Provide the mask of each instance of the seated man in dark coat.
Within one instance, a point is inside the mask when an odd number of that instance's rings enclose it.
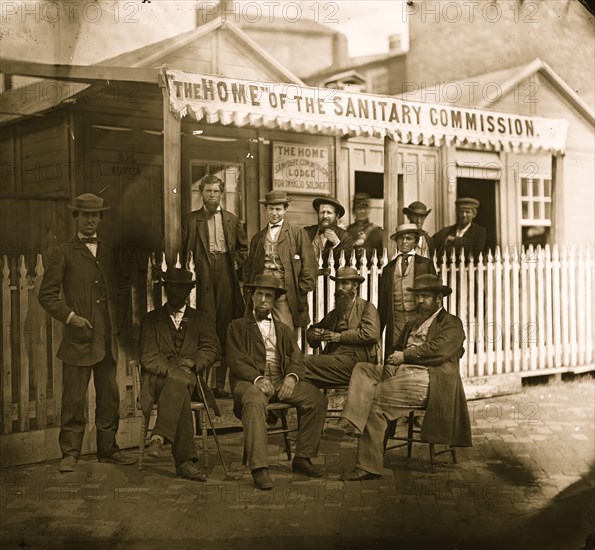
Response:
[[[203,312],[189,307],[186,303],[191,290],[195,284],[192,273],[184,269],[171,268],[164,275],[167,304],[146,314],[142,319],[139,344],[140,360],[143,370],[141,394],[142,413],[148,416],[155,401],[158,405],[158,415],[148,450],[148,455],[157,458],[165,440],[171,442],[177,474],[191,480],[205,481],[207,477],[196,468],[197,455],[193,437],[193,424],[191,406],[191,398],[197,383],[197,376],[206,367],[211,367],[219,357],[219,345],[215,330],[215,320]],[[202,383],[208,403],[216,409],[214,398],[207,385]]]
[[[381,337],[379,315],[373,304],[359,297],[358,292],[359,286],[364,280],[353,267],[341,267],[331,279],[336,281],[335,308],[320,321],[309,328],[306,335],[309,345],[315,349],[326,343],[324,350],[318,355],[307,355],[306,360],[306,380],[320,388],[348,385],[354,365],[359,362],[376,363],[376,347]]]
[[[292,464],[293,471],[312,477],[322,477],[323,471],[311,462],[311,458],[316,457],[324,425],[327,403],[326,397],[313,386],[304,380],[304,359],[292,329],[271,316],[274,301],[287,291],[281,287],[278,279],[272,275],[257,275],[253,283],[248,285],[252,290],[252,310],[246,317],[232,321],[227,334],[228,358],[235,415],[243,421],[244,442],[249,464],[256,487],[262,490],[270,490],[273,484],[268,471],[268,450],[267,446],[266,405],[270,402],[284,402],[297,407],[299,421],[295,457]]]
[[[354,368],[347,399],[336,429],[356,437],[360,436],[355,469],[342,477],[346,482],[377,478],[382,474],[384,437],[388,422],[406,414],[412,405],[427,407],[420,434],[423,440],[432,443],[463,447],[472,445],[470,422],[465,395],[459,369],[459,360],[464,352],[463,345],[465,334],[461,320],[445,311],[442,306],[442,299],[451,293],[451,289],[443,284],[437,275],[428,274],[417,277],[411,291],[417,295],[417,317],[407,324],[399,339],[388,353],[383,366],[358,363]]]
[[[337,220],[345,214],[345,209],[337,200],[331,197],[319,197],[314,199],[312,204],[318,215],[318,224],[304,227],[312,243],[317,258],[322,257],[323,262],[322,269],[327,271],[328,267],[329,257],[332,251],[335,269],[339,266],[341,251],[344,251],[346,263],[349,264],[353,247],[353,240],[349,232],[337,226]]]
[[[442,229],[432,237],[438,258],[445,254],[449,258],[453,250],[458,258],[463,248],[467,260],[471,255],[476,261],[480,253],[485,252],[487,233],[485,228],[474,223],[473,221],[477,215],[480,204],[478,200],[474,198],[467,197],[455,200],[457,221],[455,225],[446,227]]]

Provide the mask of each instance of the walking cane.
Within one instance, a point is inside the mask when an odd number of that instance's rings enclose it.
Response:
[[[216,444],[219,456],[224,470],[225,476],[225,480],[240,480],[242,476],[234,476],[230,475],[223,457],[223,455],[219,440],[211,417],[205,393],[202,384],[201,379],[199,375],[197,375],[197,385],[199,390],[200,396],[202,400],[205,405],[205,409],[207,416],[208,421],[211,427]]]

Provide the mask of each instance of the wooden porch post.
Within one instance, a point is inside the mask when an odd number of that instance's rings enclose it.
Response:
[[[403,206],[398,204],[398,170],[397,166],[398,156],[398,146],[396,141],[388,136],[384,137],[384,183],[384,246],[387,248],[389,261],[393,257],[395,250],[395,242],[389,238],[393,233],[398,221],[398,211]]]
[[[168,264],[174,264],[176,252],[180,252],[181,244],[181,159],[181,119],[171,112],[167,88],[164,84],[162,88],[163,96],[163,164],[164,171],[163,178],[164,238],[165,251]]]

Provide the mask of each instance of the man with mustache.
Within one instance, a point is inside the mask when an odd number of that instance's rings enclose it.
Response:
[[[429,235],[423,228],[425,220],[432,210],[428,209],[425,204],[419,201],[414,201],[407,207],[403,208],[403,212],[407,217],[410,223],[414,224],[417,226],[419,233],[418,241],[415,248],[418,255],[432,259],[435,249],[432,239]]]
[[[425,406],[426,410],[421,429],[421,439],[430,443],[464,447],[472,445],[471,431],[466,399],[459,371],[459,360],[464,352],[463,345],[465,337],[462,321],[442,308],[442,299],[453,291],[435,275],[425,274],[416,278],[414,286],[408,289],[416,295],[417,310],[413,319],[408,322],[395,345],[388,351],[384,365],[357,364],[354,369],[346,402],[335,430],[359,438],[355,470],[341,476],[344,481],[356,481],[379,478],[383,470],[383,442],[388,423],[408,413],[410,406]]]
[[[331,251],[333,255],[335,268],[339,266],[341,251],[344,251],[346,263],[350,263],[349,262],[353,248],[353,240],[349,232],[337,226],[337,221],[345,214],[345,210],[338,200],[331,197],[318,197],[313,200],[313,208],[317,211],[318,217],[318,224],[305,227],[317,257],[322,256],[323,263],[322,267],[323,271],[328,270],[328,264]]]
[[[353,267],[341,267],[331,279],[336,282],[335,299],[335,308],[320,321],[309,328],[306,334],[309,346],[316,349],[325,344],[324,350],[319,355],[308,355],[306,359],[306,380],[321,388],[348,385],[354,365],[358,362],[376,363],[376,347],[381,337],[379,315],[373,304],[359,297],[358,292],[359,286],[364,280]]]

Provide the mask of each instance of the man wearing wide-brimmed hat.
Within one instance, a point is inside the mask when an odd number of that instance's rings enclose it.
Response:
[[[385,345],[389,347],[397,340],[406,322],[414,315],[416,307],[415,296],[406,289],[412,286],[415,278],[420,275],[428,273],[435,273],[434,265],[431,260],[416,253],[415,247],[419,236],[419,228],[414,224],[402,224],[397,227],[391,238],[397,242],[397,256],[384,267],[379,283],[379,310],[381,325],[381,330],[387,329]]]
[[[344,251],[346,262],[349,262],[353,248],[353,240],[349,232],[337,226],[337,220],[343,216],[346,211],[339,201],[331,197],[318,197],[314,199],[312,204],[318,215],[318,224],[305,227],[305,229],[313,246],[317,258],[322,256],[323,264],[322,266],[323,270],[327,269],[330,254],[332,250],[334,260],[335,268],[338,267],[340,258],[341,252]]]
[[[459,360],[464,352],[465,333],[461,320],[442,308],[442,299],[453,291],[435,275],[427,274],[416,277],[410,291],[416,296],[416,317],[407,323],[397,342],[387,352],[384,365],[359,363],[355,366],[346,402],[335,430],[359,438],[355,469],[341,477],[346,481],[358,481],[380,477],[383,470],[383,444],[388,422],[407,414],[412,406],[426,407],[421,429],[421,439],[426,442],[461,447],[472,446],[471,429],[465,394],[459,370]]]
[[[352,210],[355,217],[355,222],[349,225],[347,229],[351,236],[354,242],[354,246],[358,259],[358,265],[361,265],[361,260],[365,251],[367,264],[370,265],[375,250],[379,261],[383,257],[383,230],[369,220],[369,202],[370,196],[366,193],[356,193],[353,198],[352,206]]]
[[[320,321],[309,328],[306,335],[309,345],[314,349],[325,346],[319,355],[308,355],[306,359],[306,379],[316,386],[321,388],[348,385],[354,365],[358,362],[376,362],[376,348],[381,336],[379,316],[373,304],[359,297],[359,286],[365,279],[352,267],[340,267],[331,279],[335,281],[335,308]]]
[[[197,378],[205,368],[211,367],[219,357],[219,344],[216,334],[216,322],[214,317],[207,312],[191,308],[187,303],[188,297],[196,282],[191,271],[179,268],[170,268],[163,275],[167,302],[162,306],[145,314],[141,322],[139,345],[139,352],[142,369],[141,405],[143,413],[148,418],[155,402],[158,406],[158,412],[147,455],[159,459],[163,445],[166,441],[171,443],[177,474],[190,480],[205,481],[207,476],[200,472],[196,465],[198,461],[194,438],[191,398],[197,384]],[[218,412],[215,400],[208,385],[202,384],[208,404]]]
[[[481,252],[485,253],[487,233],[485,228],[474,223],[473,221],[477,215],[478,210],[480,203],[477,199],[470,197],[463,197],[455,201],[457,221],[455,225],[449,226],[442,229],[432,237],[439,258],[445,253],[449,258],[453,250],[458,258],[462,249],[464,251],[466,258],[472,257],[476,260]]]
[[[418,228],[419,234],[418,241],[416,244],[416,253],[420,255],[432,259],[434,252],[434,245],[432,239],[429,235],[423,228],[424,221],[430,213],[432,209],[428,209],[425,204],[419,201],[414,201],[408,206],[403,208],[403,212],[407,217],[410,223],[415,224]]]
[[[64,324],[62,339],[57,355],[63,362],[62,374],[63,384],[59,441],[62,457],[60,472],[74,472],[81,452],[86,421],[85,414],[87,388],[92,371],[96,393],[95,423],[97,432],[97,456],[99,461],[125,465],[133,464],[136,460],[121,453],[116,441],[119,419],[119,392],[117,382],[117,334],[121,328],[128,304],[127,288],[116,255],[108,243],[98,237],[97,230],[103,215],[110,207],[104,205],[103,198],[91,193],[78,195],[68,207],[72,210],[78,231],[74,238],[57,246],[50,245],[44,260],[44,273],[38,297],[40,305],[55,319]]]
[[[248,296],[247,311],[251,310],[252,306],[249,302],[250,286],[258,275],[265,273],[272,275],[278,279],[281,287],[287,292],[274,303],[274,314],[282,322],[293,328],[307,326],[310,321],[308,310],[307,294],[314,289],[317,275],[317,262],[307,236],[304,230],[289,223],[285,218],[291,199],[284,191],[272,190],[259,202],[266,207],[268,222],[266,227],[254,235],[251,241],[249,254],[244,266],[244,281]]]
[[[227,339],[230,376],[234,401],[234,413],[242,420],[246,453],[256,487],[262,490],[272,489],[272,482],[268,470],[267,423],[266,405],[271,402],[284,402],[298,407],[299,423],[295,456],[292,465],[294,471],[310,477],[320,477],[324,472],[311,461],[317,454],[326,414],[327,401],[325,396],[305,380],[304,357],[298,345],[292,329],[271,315],[276,301],[287,293],[274,275],[260,274],[249,284],[252,294],[252,308],[244,318],[234,320],[230,325]]]

